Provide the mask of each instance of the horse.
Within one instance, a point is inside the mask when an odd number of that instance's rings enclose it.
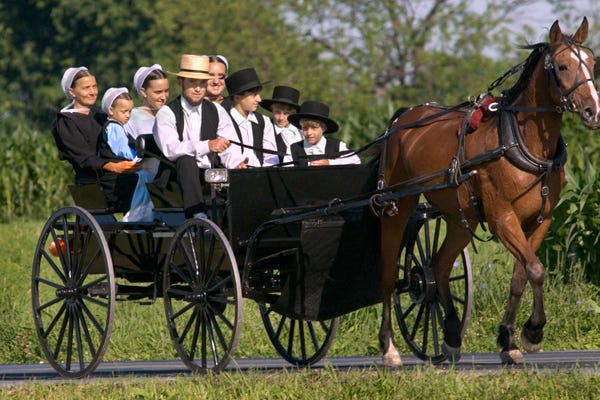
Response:
[[[454,179],[457,183],[425,192],[426,199],[444,215],[447,227],[445,238],[438,252],[430,260],[437,287],[437,295],[444,312],[442,354],[451,361],[459,360],[462,341],[460,322],[451,297],[449,279],[454,260],[476,235],[477,224],[486,222],[489,229],[515,258],[507,304],[498,331],[497,341],[501,349],[500,357],[503,364],[520,364],[525,361],[515,339],[515,321],[521,298],[527,283],[531,285],[533,296],[532,311],[520,334],[520,343],[527,352],[536,352],[540,350],[546,318],[543,301],[544,267],[535,254],[550,226],[552,211],[558,201],[564,178],[565,145],[561,136],[562,115],[567,111],[578,113],[584,125],[590,129],[599,129],[599,97],[593,82],[595,63],[592,52],[583,45],[588,33],[588,23],[585,17],[574,35],[563,34],[557,19],[549,30],[549,41],[521,47],[531,51],[530,56],[512,73],[521,72],[515,84],[500,94],[484,111],[484,116],[470,129],[462,129],[473,115],[469,110],[425,104],[407,109],[393,121],[386,132],[382,157],[383,186],[391,190],[418,182],[422,185],[424,176],[433,184]],[[384,366],[401,366],[402,361],[394,345],[391,324],[391,299],[398,277],[398,259],[404,230],[410,215],[418,203],[418,195],[398,197],[386,202],[381,222],[381,285],[383,307],[379,338]],[[452,177],[457,171],[468,178],[464,182]]]

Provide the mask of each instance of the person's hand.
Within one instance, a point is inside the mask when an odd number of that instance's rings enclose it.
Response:
[[[137,162],[128,160],[116,162],[108,162],[104,164],[103,169],[107,171],[112,172],[119,174],[124,173],[135,173],[141,169],[141,165]]]
[[[249,158],[247,157],[235,168],[238,169],[247,169],[248,167]]]
[[[230,142],[227,139],[220,137],[217,138],[212,140],[208,140],[209,150],[212,152],[220,153],[226,149],[230,146]]]
[[[329,160],[327,159],[318,159],[320,160],[315,160],[308,162],[308,165],[311,166],[320,166],[329,165]]]

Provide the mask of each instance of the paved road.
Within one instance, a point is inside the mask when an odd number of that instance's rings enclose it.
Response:
[[[531,368],[538,370],[565,370],[575,368],[591,373],[600,373],[600,351],[563,351],[559,352],[543,352],[536,354],[525,354],[525,366],[511,366],[516,369]],[[160,361],[105,362],[100,364],[90,378],[101,378],[131,376],[152,377],[182,375],[191,374],[180,360]],[[32,380],[53,382],[63,380],[48,363],[42,364],[6,364],[0,365],[0,385],[9,385],[22,384]],[[500,370],[507,367],[501,365],[498,354],[463,354],[461,360],[453,366],[455,370],[478,373],[488,373]],[[287,362],[279,358],[272,359],[235,359],[228,364],[227,371],[294,369]],[[358,368],[370,368],[380,363],[380,357],[330,357],[323,360],[312,368],[319,368],[329,365],[339,369]],[[405,370],[424,365],[422,361],[413,356],[402,356]],[[447,363],[441,363],[435,368],[446,369],[453,368]]]

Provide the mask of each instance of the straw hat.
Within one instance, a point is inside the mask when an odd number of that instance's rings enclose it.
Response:
[[[212,76],[208,73],[209,63],[209,57],[204,55],[202,56],[186,54],[181,56],[180,68],[178,73],[166,71],[168,72],[182,78],[203,79],[212,79]]]
[[[333,120],[329,118],[329,108],[326,104],[316,101],[307,101],[302,104],[298,113],[288,116],[288,121],[292,124],[300,128],[299,123],[301,119],[317,120],[323,122],[326,126],[324,133],[332,133],[338,131],[339,125]]]

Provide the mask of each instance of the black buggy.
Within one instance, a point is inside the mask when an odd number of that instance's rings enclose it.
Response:
[[[242,170],[208,170],[205,177],[211,192],[207,197],[208,219],[184,219],[179,188],[173,182],[164,188],[148,184],[157,217],[152,223],[119,222],[106,207],[99,187],[92,185],[70,187],[76,205],[62,208],[52,214],[42,229],[34,255],[32,274],[32,302],[35,327],[44,353],[56,371],[66,377],[83,377],[92,373],[101,361],[109,343],[118,300],[154,300],[163,297],[167,324],[174,347],[185,364],[194,372],[222,371],[234,355],[242,323],[242,298],[252,299],[257,303],[267,335],[278,353],[294,366],[309,366],[322,359],[332,344],[341,315],[381,302],[379,271],[380,236],[375,197],[383,193],[377,191],[378,161],[374,160],[363,164],[321,167],[261,168]],[[436,282],[428,263],[445,236],[444,222],[437,211],[426,204],[421,204],[408,223],[398,258],[398,276],[394,298],[397,322],[408,347],[421,359],[437,363],[446,359],[442,352],[444,310],[438,302]],[[464,334],[468,325],[472,304],[472,272],[468,253],[465,249],[453,268],[451,287]],[[385,196],[403,196],[399,191]]]

